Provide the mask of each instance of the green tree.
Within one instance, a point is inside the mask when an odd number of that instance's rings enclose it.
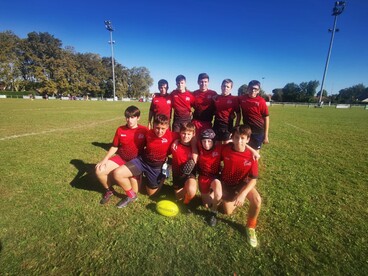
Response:
[[[362,84],[360,84],[347,88],[343,89],[339,91],[339,95],[338,97],[340,102],[345,103],[355,103],[359,102],[364,99],[365,96],[367,96],[367,91],[366,87]]]
[[[2,89],[5,90],[18,91],[21,86],[21,82],[20,59],[19,60],[20,53],[20,48],[19,48],[21,40],[13,32],[9,31],[1,32],[0,33],[0,80],[2,84]]]
[[[149,93],[149,87],[153,84],[153,80],[150,76],[150,74],[149,70],[145,67],[134,67],[129,70],[128,89],[128,95],[126,95],[130,98],[139,98],[144,95],[148,93]]]

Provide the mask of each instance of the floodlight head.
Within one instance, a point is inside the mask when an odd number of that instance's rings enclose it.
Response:
[[[104,21],[106,29],[109,31],[114,31],[113,27],[112,26],[112,22],[109,20],[105,20],[107,21]]]
[[[345,1],[336,1],[335,3],[335,7],[333,9],[332,15],[335,16],[340,15],[343,11],[345,7]]]

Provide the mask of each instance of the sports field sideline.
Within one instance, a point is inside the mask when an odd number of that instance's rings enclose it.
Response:
[[[270,106],[270,144],[262,147],[260,164],[260,178],[257,185],[263,200],[257,231],[260,245],[256,250],[247,245],[243,220],[247,211],[247,205],[230,217],[222,215],[217,226],[211,229],[204,220],[208,212],[199,205],[194,214],[189,216],[181,214],[172,218],[163,217],[154,210],[156,202],[141,194],[137,203],[122,210],[115,207],[118,198],[104,207],[99,204],[102,191],[91,171],[108,149],[117,126],[124,123],[123,112],[128,105],[134,104],[142,110],[140,124],[147,125],[149,103],[129,102],[56,101],[12,99],[0,99],[0,141],[1,159],[0,197],[0,270],[2,275],[34,274],[38,275],[83,274],[164,275],[241,275],[250,274],[281,275],[285,274],[366,275],[368,271],[367,254],[368,211],[367,204],[368,157],[365,148],[368,143],[368,111],[361,108],[344,109]],[[172,198],[169,180],[160,198]]]

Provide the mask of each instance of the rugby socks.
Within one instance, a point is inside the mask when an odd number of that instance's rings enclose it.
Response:
[[[190,202],[192,198],[187,194],[186,193],[184,199],[183,203],[187,205],[188,203],[189,205],[189,201]]]
[[[247,223],[247,227],[250,228],[251,228],[255,229],[257,224],[257,219],[255,218],[250,218],[248,217]]]
[[[133,189],[129,189],[131,190],[125,191],[127,196],[131,198],[135,198],[137,196]]]

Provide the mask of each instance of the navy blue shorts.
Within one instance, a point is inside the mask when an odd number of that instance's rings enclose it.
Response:
[[[248,144],[250,146],[254,149],[257,150],[261,149],[262,143],[263,145],[264,137],[264,133],[252,133],[251,136],[250,140]]]
[[[134,165],[141,173],[144,173],[147,178],[148,181],[147,186],[151,189],[157,189],[159,185],[158,182],[158,176],[160,175],[162,166],[156,166],[156,167],[148,165],[146,162],[141,159],[141,157],[138,157],[128,162]]]

